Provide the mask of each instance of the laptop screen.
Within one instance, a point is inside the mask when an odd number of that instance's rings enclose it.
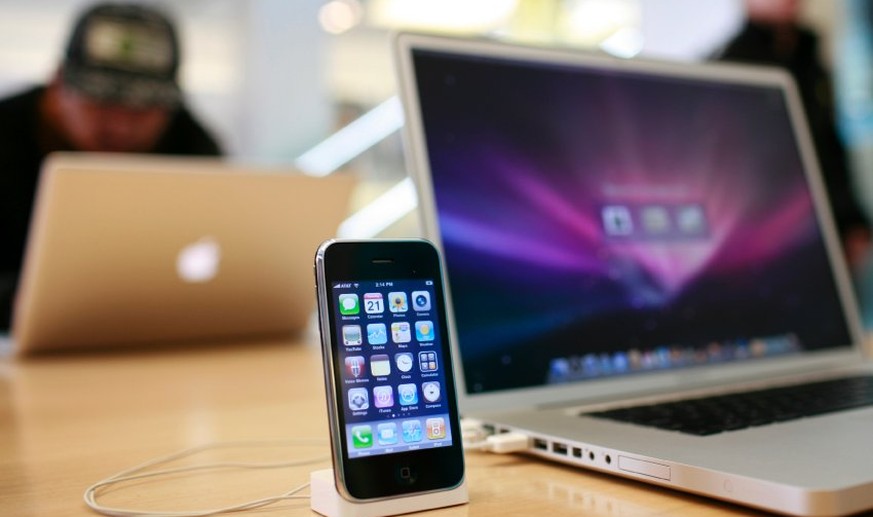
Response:
[[[630,71],[460,55],[414,48],[412,56],[434,196],[468,393],[479,393],[764,358],[851,344],[850,334],[815,211],[782,88]]]

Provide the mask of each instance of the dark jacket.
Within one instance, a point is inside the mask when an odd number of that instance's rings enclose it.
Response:
[[[796,43],[787,51],[780,49],[776,42],[777,34],[773,27],[749,21],[727,45],[718,58],[722,60],[781,67],[789,72],[796,82],[813,139],[819,163],[838,231],[842,237],[855,228],[869,228],[869,223],[853,190],[844,146],[837,133],[831,78],[819,59],[818,37],[812,32],[802,27],[796,27]]]
[[[39,103],[45,91],[45,87],[37,87],[0,101],[0,246],[0,325],[0,330],[8,329],[14,297],[22,264],[24,250],[29,229],[29,224],[42,161],[50,151],[73,151],[77,149],[42,149],[39,143]],[[174,115],[167,129],[152,152],[158,154],[181,155],[220,155],[218,144],[183,105]]]

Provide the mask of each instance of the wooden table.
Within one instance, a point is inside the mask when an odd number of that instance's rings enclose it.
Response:
[[[320,438],[323,445],[306,447],[294,446],[240,447],[204,453],[179,464],[231,459],[269,462],[324,456],[324,468],[329,450],[319,349],[312,336],[293,342],[257,342],[198,347],[0,360],[0,516],[47,516],[94,515],[82,502],[82,493],[92,483],[147,460],[193,446],[215,442]],[[471,504],[437,512],[442,515],[721,515],[751,515],[746,509],[626,480],[547,463],[521,455],[501,456],[472,452],[466,455]],[[100,499],[104,504],[155,510],[188,510],[212,508],[282,493],[307,481],[312,466],[255,471],[221,471],[125,484],[106,492]],[[283,502],[253,515],[310,515],[308,501]]]

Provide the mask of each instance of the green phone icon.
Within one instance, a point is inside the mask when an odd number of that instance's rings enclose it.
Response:
[[[351,431],[352,437],[353,447],[357,449],[362,448],[367,448],[372,447],[373,443],[372,428],[368,425],[354,426]]]

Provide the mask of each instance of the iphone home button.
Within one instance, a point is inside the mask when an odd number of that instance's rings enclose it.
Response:
[[[396,480],[402,485],[413,485],[417,480],[417,472],[415,468],[409,465],[403,464],[398,464],[395,468]]]

